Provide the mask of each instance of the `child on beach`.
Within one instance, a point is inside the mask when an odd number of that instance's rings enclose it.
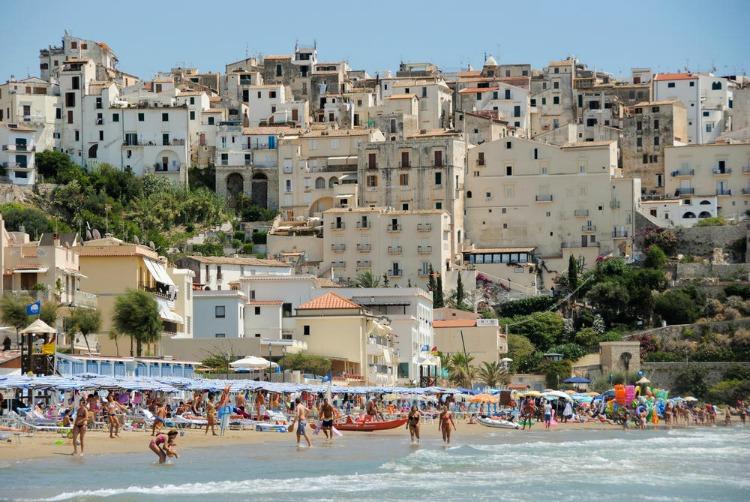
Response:
[[[166,436],[160,433],[153,439],[149,442],[149,447],[159,458],[159,463],[161,464],[165,463],[168,456],[172,456],[176,458],[179,458],[175,448],[175,440],[178,434],[178,433],[175,429],[169,431]]]

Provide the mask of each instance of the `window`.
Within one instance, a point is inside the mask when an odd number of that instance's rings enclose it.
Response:
[[[640,131],[641,129],[642,131],[642,123],[640,120],[636,122],[636,130]]]
[[[113,122],[119,122],[119,115],[120,114],[116,113],[112,115],[112,118]]]
[[[481,166],[485,165],[485,156],[484,152],[478,152],[477,164]]]
[[[538,148],[534,148],[533,151],[533,157],[535,160],[538,159]]]
[[[164,146],[166,146],[170,144],[170,137],[169,133],[163,133],[162,136],[162,142]]]
[[[636,139],[636,143],[637,147],[642,147],[642,139],[643,138],[639,137],[637,138]]]
[[[642,163],[644,164],[648,163],[648,154],[643,154],[642,159]]]
[[[72,110],[68,110],[67,115],[67,122],[68,124],[72,124],[73,122],[73,112]]]
[[[98,130],[99,136],[99,141],[103,141],[104,139],[104,132],[100,130],[99,132]]]
[[[276,67],[276,76],[278,77],[282,76],[282,68],[281,64],[277,64]]]
[[[559,73],[559,68],[557,67],[554,68],[554,73],[557,74]]]
[[[309,336],[311,334],[310,325],[303,325],[303,335]]]
[[[722,85],[720,81],[717,81],[712,83],[712,90],[720,90],[722,89]]]
[[[667,85],[668,88],[674,88],[675,86],[675,82],[669,82]]]
[[[368,153],[368,168],[373,169],[377,168],[376,155],[375,153]]]
[[[261,313],[261,307],[257,306],[255,307],[254,308],[254,314],[256,315],[260,315]]]
[[[169,114],[167,113],[162,113],[162,122],[168,122],[169,120]]]
[[[223,306],[215,306],[215,317],[218,318],[225,318],[225,314],[226,314],[225,310],[225,306],[221,305]]]
[[[653,142],[654,146],[659,146],[660,142],[660,138],[659,136],[655,136],[653,139]]]
[[[546,105],[546,97],[542,97],[542,105]]]
[[[292,192],[292,181],[290,180],[285,180],[285,191],[288,193]]]
[[[505,99],[507,100],[511,99],[511,90],[509,89],[505,89]]]
[[[658,130],[660,125],[660,123],[658,119],[655,119],[654,121],[653,128],[656,130]]]
[[[506,176],[512,176],[512,172],[513,170],[512,166],[506,166]]]
[[[530,106],[535,107],[536,105],[536,98],[532,98],[530,101]]]
[[[472,198],[472,191],[467,191],[466,196],[466,198]]]
[[[403,151],[405,152],[401,152],[401,167],[410,167],[409,152]]]
[[[559,104],[560,100],[559,96],[554,96],[553,99],[553,104]]]
[[[226,334],[224,333],[216,333],[215,336],[215,338],[226,338]]]
[[[68,107],[75,107],[75,93],[71,92],[69,92],[65,94],[65,106]]]
[[[71,49],[76,49],[78,48],[78,44],[77,41],[72,41],[71,44]]]
[[[212,116],[210,117],[208,117],[208,125],[214,125],[215,118]]]
[[[480,101],[482,97],[482,93],[481,92],[477,92],[476,95],[476,100],[479,101]]]
[[[62,109],[60,108],[56,108],[55,111],[55,119],[57,120],[61,120],[62,118]],[[2,120],[2,115],[0,115],[0,120]],[[2,111],[3,110],[0,110],[0,114]]]
[[[520,105],[515,105],[517,106],[514,106],[513,116],[516,117],[520,117],[521,115],[521,109]]]
[[[378,185],[378,177],[374,175],[369,175],[371,176],[367,176],[366,182],[366,186],[369,187],[377,187]]]
[[[80,134],[78,130],[75,130],[74,133],[75,137],[75,141],[79,141],[80,137]]]
[[[95,108],[98,109],[102,109],[102,99],[101,97],[97,97],[95,103]]]
[[[559,81],[554,81],[553,84],[553,89],[559,89]]]
[[[145,113],[141,112],[139,112],[138,115],[138,121],[140,122],[144,122],[145,120]]]
[[[439,202],[435,202],[435,209],[442,209],[442,202],[438,201]]]
[[[434,173],[434,177],[435,185],[437,186],[441,186],[442,184],[442,173],[440,172],[436,172]]]
[[[400,174],[399,177],[399,185],[402,186],[408,186],[409,184],[409,175],[405,173],[406,174]]]
[[[511,141],[507,141],[506,144],[506,149],[511,149],[512,147],[512,143]]]
[[[73,76],[71,82],[71,88],[75,90],[79,90],[80,88],[80,77],[76,76]]]
[[[652,113],[658,113],[660,110],[661,109],[657,106],[655,106],[651,108]]]

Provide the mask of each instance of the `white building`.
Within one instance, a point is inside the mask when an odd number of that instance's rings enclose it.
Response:
[[[712,143],[723,133],[731,130],[731,110],[733,102],[733,83],[725,78],[715,76],[710,73],[705,74],[683,73],[656,73],[652,80],[652,93],[654,101],[671,100],[675,99],[681,101],[686,108],[688,124],[688,142],[692,144],[699,144]]]
[[[245,337],[245,326],[244,319],[246,311],[246,296],[239,290],[205,290],[203,291],[193,291],[193,317],[195,321],[193,333],[193,338],[227,338],[236,339]]]
[[[194,271],[193,284],[197,287],[207,290],[216,290],[237,289],[242,278],[247,276],[262,275],[280,275],[284,276],[291,275],[293,270],[289,264],[275,260],[262,259],[251,257],[225,257],[203,256],[189,256],[178,260],[179,266]]]
[[[27,186],[36,184],[35,159],[36,146],[34,140],[35,130],[26,126],[8,123],[0,123],[0,165],[13,184]]]

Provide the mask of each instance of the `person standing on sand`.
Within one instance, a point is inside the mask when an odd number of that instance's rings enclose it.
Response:
[[[304,436],[309,449],[312,445],[306,429],[308,410],[306,406],[302,404],[301,400],[298,396],[295,400],[295,416],[292,423],[289,427],[289,431],[293,430],[295,424],[297,425],[296,438],[298,448],[300,445],[301,436]]]
[[[456,426],[452,414],[449,410],[447,405],[443,405],[442,410],[439,416],[438,424],[441,431],[443,440],[446,445],[450,444],[451,434],[451,425],[454,431],[456,430]]]
[[[110,438],[119,437],[120,422],[118,416],[118,411],[123,411],[124,407],[114,400],[114,396],[111,392],[107,397],[107,401],[105,411],[107,415],[109,426],[109,430]]]
[[[327,439],[332,440],[334,439],[333,430],[333,423],[335,416],[335,411],[334,407],[330,404],[328,399],[325,397],[323,404],[320,409],[320,413],[322,421],[322,425],[321,428],[326,438]]]
[[[551,425],[552,411],[552,406],[550,402],[549,401],[545,401],[544,408],[544,414],[545,430],[549,430]]]
[[[165,403],[161,402],[156,404],[156,407],[154,417],[154,421],[152,427],[152,432],[151,436],[154,436],[158,430],[160,430],[166,422],[166,416],[167,412]]]
[[[420,424],[421,414],[416,405],[412,405],[407,417],[407,427],[410,433],[411,442],[419,444],[420,439]]]
[[[218,436],[215,430],[216,420],[216,409],[215,405],[213,401],[213,394],[209,394],[206,403],[206,415],[207,419],[206,430],[205,434],[207,435],[210,427],[213,436]]]
[[[75,419],[72,430],[72,436],[74,448],[73,455],[79,455],[78,450],[78,446],[80,443],[80,456],[83,456],[84,452],[84,439],[87,429],[89,414],[85,400],[81,399],[77,410]]]

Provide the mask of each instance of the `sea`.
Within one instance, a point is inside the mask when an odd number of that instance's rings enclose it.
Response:
[[[152,453],[86,457],[82,459],[63,456],[34,461],[4,462],[0,448],[0,500],[96,501],[171,500],[266,500],[283,501],[322,500],[393,501],[400,500],[537,500],[678,501],[750,500],[750,429],[737,426],[646,431],[559,430],[548,433],[541,428],[528,432],[487,429],[487,436],[474,434],[462,440],[459,428],[453,445],[444,448],[439,439],[428,439],[418,447],[411,446],[407,436],[347,433],[332,445],[317,444],[313,449],[296,449],[291,433],[288,442],[274,442],[261,445],[187,449],[172,464],[158,465]]]

